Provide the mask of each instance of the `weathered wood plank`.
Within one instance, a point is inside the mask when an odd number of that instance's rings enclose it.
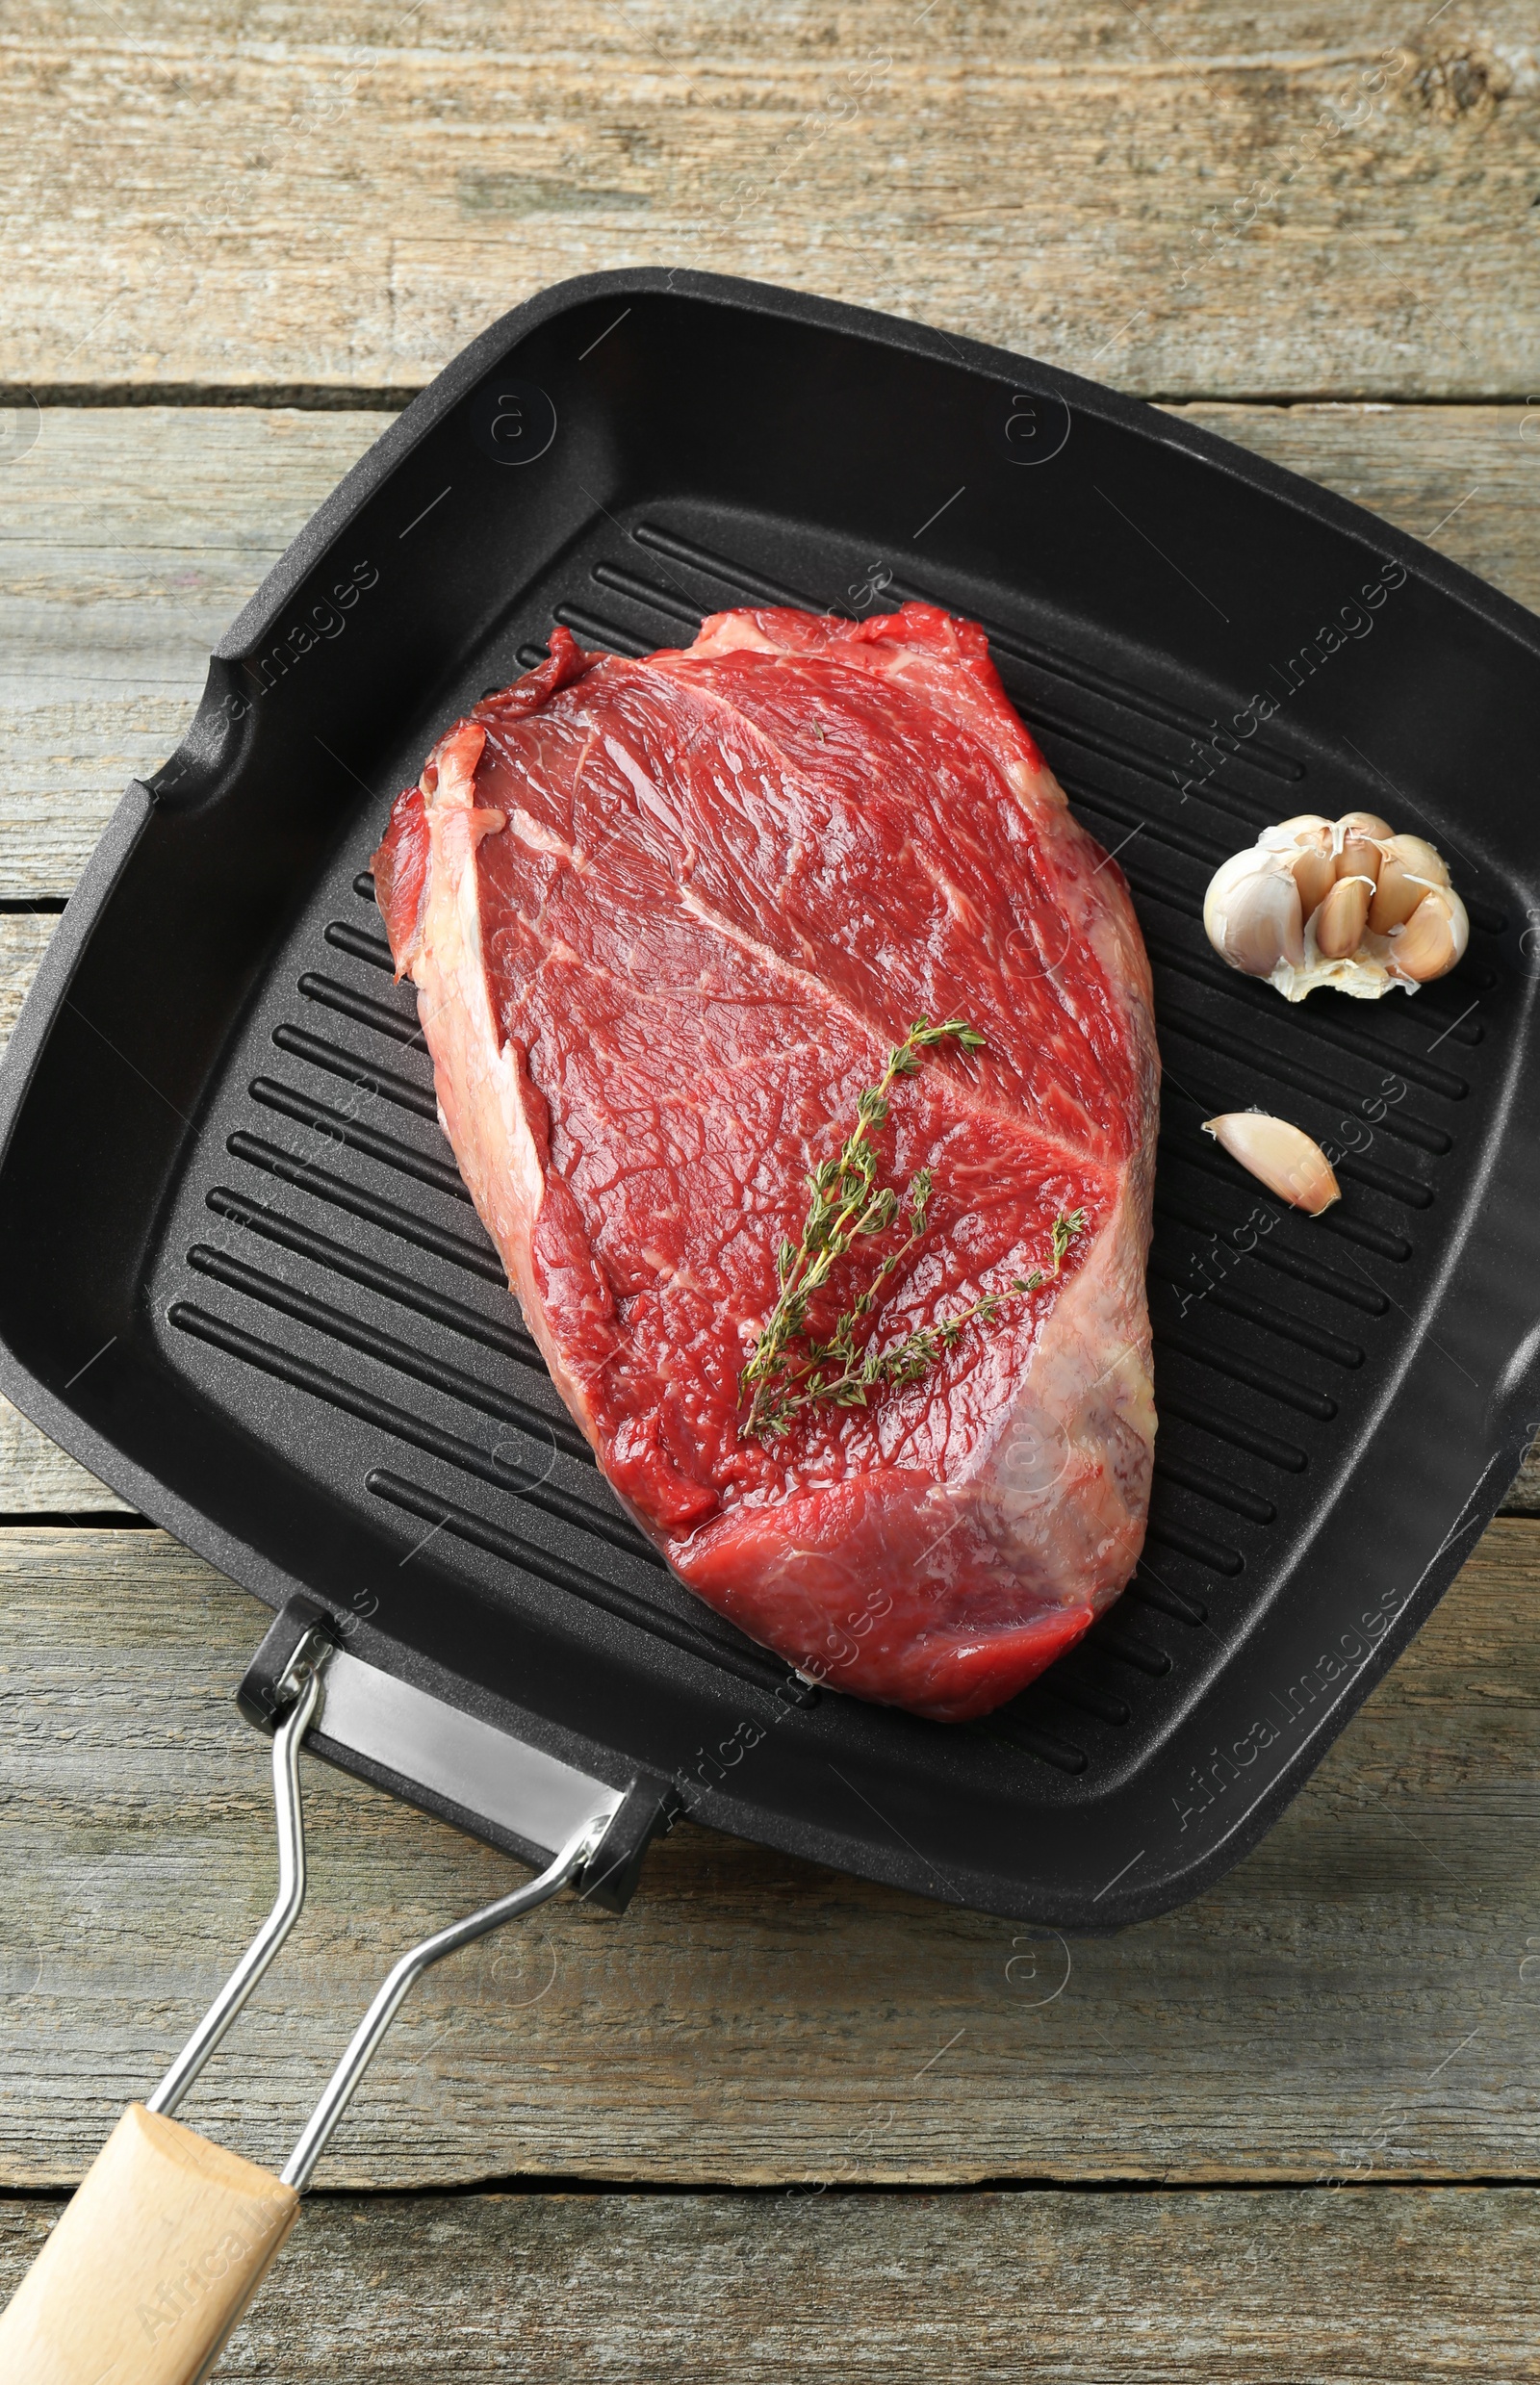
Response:
[[[286,412],[131,409],[45,415],[37,441],[4,476],[0,526],[0,897],[67,896],[129,779],[154,769],[176,748],[201,694],[209,650],[313,510],[391,417]]]
[[[652,1855],[642,1892],[624,1920],[563,1907],[429,1973],[405,2008],[324,2164],[321,2183],[401,2186],[533,2175],[716,2183],[1139,2178],[1160,2181],[1522,2178],[1540,2172],[1540,2088],[1532,2059],[1540,1936],[1540,1654],[1533,1629],[1540,1526],[1495,1525],[1438,1614],[1269,1839],[1230,1880],[1188,1910],[1113,1938],[1073,1944],[876,1888],[684,1827]],[[236,1716],[230,1695],[264,1621],[258,1606],[160,1533],[37,1529],[0,1533],[0,2181],[39,2186],[76,2177],[124,2098],[150,2087],[265,1910],[272,1887],[266,1748]],[[293,1941],[187,2108],[187,2116],[267,2163],[280,2162],[356,2017],[398,1951],[510,1879],[506,1861],[370,1790],[311,1767],[312,1903]]]
[[[13,191],[2,320],[12,381],[44,386],[416,387],[503,308],[562,275],[638,263],[697,266],[802,286],[980,335],[1151,393],[1525,397],[1540,384],[1540,261],[1528,213],[1540,159],[1540,69],[1527,0],[1390,19],[1368,0],[1323,13],[1309,0],[1286,0],[1262,15],[1233,0],[1156,19],[1109,0],[1067,12],[1049,5],[714,0],[572,0],[558,14],[519,0],[491,24],[471,0],[440,0],[426,13],[341,0],[323,21],[287,0],[252,18],[214,0],[139,0],[83,16],[50,0],[9,11],[0,122]]]
[[[48,913],[0,914],[0,1051],[5,1047],[57,922],[57,915]]]
[[[0,1396],[0,1516],[8,1519],[48,1516],[91,1516],[113,1511],[131,1512],[122,1500],[38,1429],[11,1402]]]
[[[565,2385],[997,2385],[1134,2379],[1144,2385],[1380,2385],[1385,2378],[1502,2385],[1535,2374],[1540,2194],[1512,2188],[1488,2192],[1074,2194],[1051,2192],[904,2196],[474,2195],[353,2203],[325,2195],[311,2201],[219,2371],[224,2377],[279,2376],[289,2385],[439,2385],[561,2378]],[[47,2204],[0,2204],[0,2296],[9,2292],[55,2217]]]

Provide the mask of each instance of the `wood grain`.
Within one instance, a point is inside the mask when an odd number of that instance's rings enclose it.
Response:
[[[355,2202],[325,2196],[311,2199],[219,2372],[301,2385],[1382,2385],[1385,2379],[1503,2385],[1535,2375],[1540,2196],[1531,2190],[1404,2190],[1397,2193],[1003,2193],[776,2196],[487,2195]],[[0,2294],[19,2271],[54,2216],[45,2205],[0,2203]]]
[[[1264,1845],[1218,1889],[1178,1913],[1107,1940],[1062,1941],[853,1881],[683,1827],[651,1856],[641,1894],[623,1920],[566,1906],[445,1963],[414,1990],[322,2166],[321,2184],[402,2187],[535,2176],[718,2184],[1079,2180],[1379,2182],[1540,2175],[1540,2089],[1531,2053],[1540,1999],[1540,1656],[1532,1626],[1540,1525],[1495,1525],[1436,1616]],[[0,1787],[7,1833],[0,1892],[0,2182],[41,2187],[77,2178],[126,2099],[152,2086],[269,1905],[272,1877],[267,1746],[237,1718],[231,1694],[265,1621],[262,1609],[160,1533],[38,1528],[0,1533]],[[192,2126],[270,2167],[280,2166],[345,2039],[397,1953],[512,1877],[507,1861],[354,1782],[309,1767],[312,1899],[295,1936],[182,2114]]]
[[[114,1512],[131,1513],[123,1501],[43,1434],[8,1400],[0,1395],[0,1517],[11,1520],[43,1516],[94,1516]]]
[[[173,2119],[130,2104],[0,2318],[0,2369],[18,2385],[200,2385],[298,2215],[297,2191]]]
[[[197,705],[210,649],[324,496],[392,418],[387,416],[133,409],[50,413],[40,419],[38,437],[0,479],[0,898],[66,897],[130,778],[153,770],[175,749]]]
[[[49,0],[8,10],[0,120],[13,199],[1,318],[12,382],[68,388],[415,388],[505,307],[567,274],[644,263],[695,266],[795,285],[985,337],[1150,394],[1524,397],[1540,386],[1540,259],[1529,212],[1540,157],[1540,62],[1527,0],[1387,15],[1369,0],[1284,0],[1261,14],[1235,0],[1150,13],[1102,0],[1065,12],[1043,0],[571,0],[558,13],[517,0],[489,18],[469,0],[415,9],[342,0],[324,17],[279,0],[253,18],[227,0],[137,0],[82,14]]]

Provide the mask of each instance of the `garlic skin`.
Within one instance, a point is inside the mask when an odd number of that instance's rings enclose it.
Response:
[[[1267,980],[1294,1003],[1323,984],[1355,997],[1375,999],[1398,985],[1409,992],[1452,968],[1467,949],[1468,918],[1437,848],[1417,835],[1396,833],[1380,816],[1355,810],[1335,821],[1308,813],[1266,829],[1253,847],[1229,859],[1215,875],[1205,896],[1204,928],[1212,945],[1231,967]]]
[[[1250,975],[1269,975],[1283,960],[1297,967],[1304,966],[1303,911],[1299,887],[1285,857],[1258,849],[1234,856],[1215,876],[1205,896],[1204,928],[1212,944],[1231,965]]]
[[[1312,1215],[1319,1215],[1342,1196],[1335,1174],[1320,1146],[1303,1131],[1282,1119],[1258,1111],[1225,1114],[1205,1122],[1202,1129],[1282,1200]]]

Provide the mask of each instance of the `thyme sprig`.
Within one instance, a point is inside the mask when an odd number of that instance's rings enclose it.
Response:
[[[1083,1209],[1056,1218],[1051,1232],[1052,1264],[907,1337],[884,1351],[863,1344],[884,1285],[926,1232],[933,1179],[928,1168],[918,1169],[902,1199],[892,1187],[879,1186],[871,1135],[890,1117],[889,1092],[897,1078],[917,1072],[924,1050],[952,1039],[968,1051],[983,1048],[984,1035],[961,1016],[933,1026],[923,1014],[889,1052],[881,1080],[858,1096],[856,1123],[836,1157],[823,1162],[808,1177],[809,1205],[798,1245],[783,1239],[775,1258],[779,1297],[740,1376],[740,1397],[750,1400],[743,1433],[766,1441],[786,1432],[798,1412],[822,1399],[842,1407],[864,1407],[876,1391],[918,1381],[957,1342],[970,1321],[990,1322],[1008,1298],[1029,1293],[1059,1272],[1070,1243],[1086,1226]],[[857,1240],[887,1229],[903,1214],[909,1231],[883,1262],[866,1289],[839,1315],[826,1341],[808,1333],[808,1307]]]

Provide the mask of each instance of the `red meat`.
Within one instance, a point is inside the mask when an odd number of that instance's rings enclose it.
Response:
[[[395,809],[374,870],[398,967],[416,981],[449,1140],[553,1377],[615,1489],[683,1581],[755,1638],[834,1686],[943,1720],[974,1717],[1014,1695],[1075,1639],[1128,1581],[1143,1540],[1154,1428],[1145,1281],[1158,1075],[1147,962],[1121,875],[1080,826],[999,685],[982,630],[925,605],[860,624],[777,609],[714,616],[690,648],[635,661],[584,653],[557,628],[550,660],[450,730]],[[814,1404],[770,1442],[748,1434],[739,1375],[777,1297],[775,1251],[802,1234],[808,1169],[837,1151],[888,1052],[920,1015],[967,1018],[987,1039],[977,1053],[944,1042],[893,1087],[890,1121],[873,1136],[885,1180],[903,1189],[923,1166],[935,1178],[927,1231],[882,1286],[875,1346],[944,1319],[1048,1262],[1054,1218],[1086,1212],[1060,1274],[973,1325],[913,1384],[881,1390],[864,1409]],[[903,1242],[900,1226],[856,1244],[839,1279],[845,1298]]]

